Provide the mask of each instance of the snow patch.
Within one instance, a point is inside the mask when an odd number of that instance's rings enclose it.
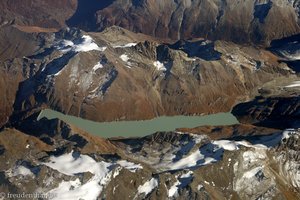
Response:
[[[126,66],[127,68],[131,68],[132,63],[128,61],[130,60],[128,59],[130,59],[128,55],[124,54],[123,53],[120,57],[120,59],[126,63],[127,65]]]
[[[216,162],[217,160],[209,155],[202,154],[201,150],[199,149],[188,156],[178,161],[167,166],[166,167],[170,170],[176,170],[188,168],[199,166],[202,166],[210,164]]]
[[[54,76],[59,76],[61,73],[63,69],[54,74]]]
[[[243,162],[249,164],[256,162],[259,160],[262,160],[266,158],[266,157],[263,153],[255,151],[245,151],[243,154]]]
[[[79,173],[87,172],[91,172],[92,174],[96,174],[102,177],[106,174],[105,173],[101,173],[102,168],[104,168],[110,166],[111,164],[103,162],[98,163],[92,158],[88,156],[84,155],[80,155],[77,157],[76,153],[70,152],[72,153],[62,155],[58,157],[51,156],[50,158],[50,162],[46,163],[42,163],[45,165],[62,173],[66,175],[72,176]]]
[[[120,57],[122,61],[127,62],[129,61],[129,59],[128,55],[124,54],[123,53]]]
[[[195,144],[199,144],[200,143],[204,140],[208,138],[206,137],[208,136],[204,135],[190,134],[192,136],[195,143]]]
[[[293,187],[298,188],[300,187],[300,174],[299,170],[300,166],[299,162],[290,160],[286,160],[286,162],[282,163],[282,170],[285,177],[290,181],[293,186]]]
[[[153,63],[157,70],[162,71],[166,71],[167,70],[163,63],[159,62],[160,61],[156,61]]]
[[[158,180],[156,178],[152,178],[152,179],[146,182],[142,185],[138,187],[138,194],[144,194],[146,196],[152,192],[158,185]]]
[[[290,60],[300,60],[300,54],[299,50],[295,52],[285,51],[280,51],[281,54],[286,58]]]
[[[98,70],[99,69],[103,68],[103,66],[99,61],[93,68],[93,70],[94,72]]]
[[[205,187],[201,184],[200,183],[197,187],[198,191],[203,190],[201,189]]]
[[[254,188],[260,187],[262,180],[263,182],[264,175],[263,171],[263,167],[259,166],[245,172],[240,178],[238,178],[234,184],[234,190],[238,192],[242,191],[246,191],[246,193],[251,192],[253,189]],[[250,186],[252,187],[249,187]]]
[[[173,186],[169,189],[168,194],[169,199],[171,197],[177,197],[178,195],[178,187],[180,184],[180,182],[178,181],[176,181]]]
[[[261,152],[257,155],[251,151],[246,151],[244,154],[244,158],[245,162],[251,163],[257,159],[265,159],[263,152],[267,149],[275,147],[280,144],[282,140],[296,134],[300,134],[300,131],[293,129],[288,129],[281,133],[277,133],[270,135],[265,135],[253,137],[249,136],[246,140],[241,141],[227,140],[219,140],[211,141],[203,145],[197,149],[192,148],[189,150],[194,150],[185,154],[179,159],[175,160],[177,153],[170,154],[164,159],[159,161],[159,163],[152,163],[157,170],[161,171],[176,170],[192,168],[199,167],[211,164],[222,160],[223,155],[225,150],[228,151],[234,151],[238,150],[242,147],[246,147],[251,149],[255,149],[256,152]],[[201,143],[206,137],[196,135],[192,135],[194,144],[193,145]],[[231,161],[228,160],[228,164],[229,166]],[[177,133],[180,134],[185,134],[183,133]]]
[[[259,167],[257,167],[248,171],[247,172],[243,174],[242,178],[244,178],[249,179],[253,177],[259,172],[263,169],[262,168],[260,165]]]
[[[126,43],[128,44],[118,45],[113,46],[113,48],[124,48],[133,47],[137,45],[137,43]]]
[[[136,164],[131,162],[129,162],[125,160],[120,160],[122,161],[118,161],[117,164],[118,164],[124,168],[127,169],[132,172],[135,172],[139,169],[143,169],[143,168],[140,164]]]
[[[282,135],[282,139],[287,139],[294,135],[300,135],[299,128],[298,130],[294,129],[287,129],[283,131]]]
[[[229,151],[234,151],[239,149],[238,145],[235,141],[225,140],[219,140],[217,141],[213,141],[213,144],[218,146],[219,147]]]
[[[174,184],[168,191],[168,196],[169,198],[173,197],[177,197],[178,195],[179,189],[184,188],[192,181],[193,177],[193,172],[191,171],[186,172],[188,173],[182,174],[182,175],[178,177],[179,176],[176,176],[177,180]]]
[[[52,156],[49,163],[42,163],[45,165],[62,173],[66,175],[73,176],[79,173],[89,172],[95,175],[83,185],[79,179],[72,181],[64,182],[60,183],[58,187],[48,192],[50,194],[58,194],[58,196],[52,199],[62,199],[60,200],[69,199],[87,199],[96,200],[103,188],[109,180],[108,174],[110,171],[109,167],[113,165],[111,163],[101,162],[97,163],[94,159],[88,156],[84,155],[75,155],[77,154],[72,152],[67,154],[57,157]]]
[[[117,167],[114,172],[113,174],[113,178],[115,178],[121,173],[119,172],[123,169],[121,167]]]
[[[296,87],[300,87],[300,81],[296,81],[291,84],[287,86],[284,87],[286,88],[291,88]]]

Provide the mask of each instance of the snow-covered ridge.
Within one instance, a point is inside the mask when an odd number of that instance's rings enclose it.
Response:
[[[90,36],[86,35],[83,35],[81,39],[80,37],[80,42],[77,42],[69,40],[64,40],[60,42],[57,46],[57,49],[63,52],[67,52],[71,51],[78,52],[86,52],[94,50],[99,51],[105,51],[107,47],[99,47]]]

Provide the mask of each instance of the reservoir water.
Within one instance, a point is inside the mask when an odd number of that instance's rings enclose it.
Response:
[[[214,114],[203,116],[164,116],[155,118],[151,120],[137,121],[125,121],[103,122],[96,122],[68,115],[65,115],[59,112],[48,109],[44,109],[46,110],[42,110],[38,117],[38,120],[43,119],[41,118],[53,119],[57,118],[61,120],[74,125],[94,135],[106,138],[113,137],[140,137],[144,136],[160,131],[173,131],[178,128],[193,128],[199,126],[212,125],[210,126],[225,125],[231,125],[239,123],[237,119],[230,113],[222,113]]]

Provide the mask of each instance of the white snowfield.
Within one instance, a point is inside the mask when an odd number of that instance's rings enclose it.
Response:
[[[41,163],[61,173],[70,176],[74,176],[80,173],[89,172],[95,175],[89,180],[85,183],[82,183],[78,178],[73,181],[64,181],[60,183],[58,187],[52,190],[48,191],[48,194],[57,194],[51,199],[58,200],[68,200],[72,199],[77,200],[81,199],[96,200],[104,188],[110,181],[113,173],[113,169],[120,165],[124,168],[134,172],[138,169],[142,169],[142,166],[131,163],[127,161],[120,161],[117,163],[97,162],[89,156],[85,155],[80,155],[72,152],[58,157],[51,157],[49,163]]]
[[[81,39],[81,43],[75,43],[74,41],[68,40],[64,40],[58,45],[58,49],[62,51],[63,52],[67,52],[71,51],[78,52],[86,52],[94,50],[99,51],[105,51],[107,47],[100,47],[95,43],[91,37],[87,35],[83,35]]]

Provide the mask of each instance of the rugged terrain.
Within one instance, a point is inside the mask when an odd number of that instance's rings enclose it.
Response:
[[[90,0],[36,1],[6,0],[0,2],[0,90],[2,95],[0,99],[0,191],[6,194],[35,193],[47,195],[51,199],[67,200],[92,199],[286,199],[300,199],[299,153],[300,135],[300,55],[299,0],[231,0],[193,0],[165,1],[145,0]],[[184,127],[170,132],[158,132],[142,138],[100,138],[58,119],[49,120],[45,118],[37,120],[40,111],[49,108],[67,114],[99,122],[112,121],[144,120],[166,115],[201,115],[231,111],[241,123],[230,126],[207,126],[191,128]]]

